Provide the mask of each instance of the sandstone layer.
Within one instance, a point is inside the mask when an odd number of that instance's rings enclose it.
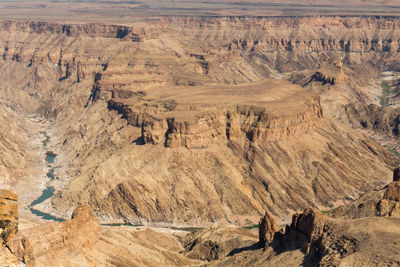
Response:
[[[381,190],[371,191],[366,192],[365,194],[355,201],[347,205],[341,206],[329,211],[329,214],[334,217],[345,218],[358,218],[379,216],[386,217],[400,217],[400,186],[399,182],[392,182]]]

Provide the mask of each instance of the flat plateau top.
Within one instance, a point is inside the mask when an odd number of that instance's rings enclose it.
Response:
[[[153,88],[145,90],[146,94],[142,101],[150,100],[150,102],[159,101],[165,102],[172,101],[177,104],[175,110],[164,115],[158,114],[159,117],[167,116],[184,117],[192,115],[202,111],[217,110],[238,105],[242,105],[251,106],[265,110],[272,115],[289,115],[301,113],[307,111],[312,101],[314,101],[317,95],[311,91],[286,81],[269,78],[258,82],[236,85],[193,86],[172,87],[172,88],[163,87]],[[121,102],[128,106],[136,106],[139,104],[136,98],[120,99],[117,98],[116,101]]]
[[[400,15],[400,1],[392,0],[383,1],[379,0],[302,0],[298,1],[292,0],[279,1],[275,0],[243,0],[239,1],[229,0],[204,0],[200,1],[184,0],[139,0],[135,1],[121,0],[116,1],[70,0],[49,1],[51,0],[35,1],[22,0],[18,1],[0,0],[0,19],[19,19],[56,21],[62,23],[84,23],[91,22],[127,24],[138,21],[149,20],[153,17],[168,16],[280,16],[335,15]]]

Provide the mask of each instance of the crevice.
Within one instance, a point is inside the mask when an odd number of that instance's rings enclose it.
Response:
[[[165,134],[165,138],[164,145],[166,147],[168,147],[168,139],[169,135],[173,132],[173,128],[175,119],[173,118],[169,118],[171,119],[167,119],[168,128]]]

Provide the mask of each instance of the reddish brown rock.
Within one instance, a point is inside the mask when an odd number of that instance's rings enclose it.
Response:
[[[7,190],[0,189],[0,243],[6,242],[14,236],[17,231],[18,225],[18,204],[17,199],[18,201],[17,195]]]
[[[387,189],[384,195],[384,199],[388,200],[399,201],[400,201],[400,183],[398,182],[393,182],[389,184]]]
[[[259,226],[259,242],[262,247],[265,247],[268,243],[272,241],[278,229],[275,217],[270,214],[266,212],[263,218],[260,219]]]
[[[342,258],[355,252],[359,246],[359,241],[355,239],[347,233],[347,225],[342,223],[322,214],[319,210],[310,208],[305,210],[302,214],[294,214],[291,225],[286,227],[285,234],[277,233],[274,242],[274,246],[278,246],[282,249],[286,249],[290,250],[294,248],[301,249],[308,257],[316,259],[319,263],[319,266],[338,266]]]

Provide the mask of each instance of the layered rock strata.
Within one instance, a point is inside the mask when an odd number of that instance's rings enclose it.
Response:
[[[128,124],[141,129],[141,135],[139,139],[144,143],[161,144],[167,147],[173,147],[202,148],[213,142],[241,141],[243,137],[254,143],[266,143],[281,140],[292,135],[299,136],[310,132],[315,126],[319,118],[323,117],[322,108],[318,97],[293,86],[272,79],[249,85],[238,86],[202,87],[198,88],[194,87],[179,89],[187,92],[184,98],[180,96],[152,101],[145,98],[157,98],[156,90],[151,90],[148,94],[128,100],[120,98],[114,98],[108,101],[108,109],[118,111],[127,120]],[[284,93],[287,98],[287,105],[293,109],[278,106]],[[209,101],[204,100],[208,94]],[[273,90],[280,91],[275,94]]]
[[[359,199],[350,204],[339,207],[329,212],[332,216],[336,217],[351,218],[357,218],[378,216],[387,217],[400,217],[400,184],[398,180],[398,167],[393,172],[393,181],[383,188],[379,190],[374,191],[370,191],[366,193]]]

